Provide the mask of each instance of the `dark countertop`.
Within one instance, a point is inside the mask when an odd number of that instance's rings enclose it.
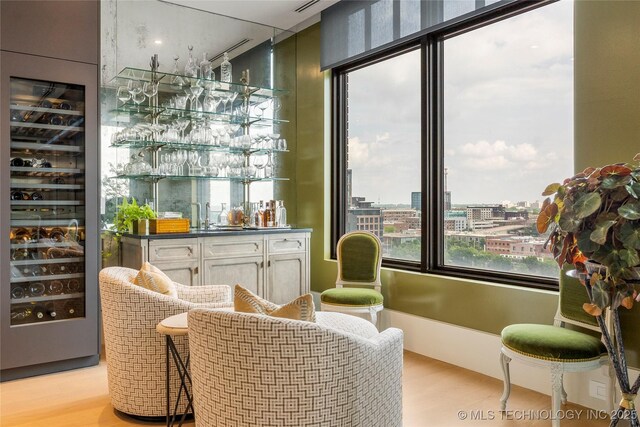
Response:
[[[287,229],[281,228],[265,228],[261,229],[238,229],[200,230],[193,230],[187,233],[164,233],[158,234],[140,235],[125,233],[121,236],[137,239],[172,239],[191,238],[215,236],[234,236],[245,235],[268,234],[290,233],[297,232],[312,232],[312,228],[291,228]]]

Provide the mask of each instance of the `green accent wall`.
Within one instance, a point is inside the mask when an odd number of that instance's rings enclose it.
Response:
[[[640,42],[640,2],[610,1],[576,1],[576,35],[575,74],[576,112],[575,164],[577,169],[609,162],[630,160],[640,149],[640,58],[638,54]],[[296,160],[297,196],[297,226],[313,228],[311,243],[311,289],[319,292],[334,286],[337,272],[335,261],[329,259],[331,190],[330,91],[329,73],[320,73],[320,25],[316,24],[296,35],[297,108],[297,156]],[[477,281],[383,269],[382,278],[386,308],[498,335],[505,326],[515,323],[535,323],[552,324],[558,297],[557,293]],[[639,366],[640,337],[632,335],[627,327],[627,345],[631,366]],[[626,322],[639,313],[637,306],[633,312],[624,313]]]
[[[575,167],[578,172],[589,166],[597,167],[619,162],[629,162],[640,150],[640,1],[591,1],[579,0],[575,5]],[[628,363],[635,367],[640,367],[640,334],[637,329],[640,325],[640,304],[636,304],[632,310],[620,309]]]

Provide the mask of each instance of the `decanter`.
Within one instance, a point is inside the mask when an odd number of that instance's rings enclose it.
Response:
[[[207,52],[203,53],[202,61],[200,63],[200,77],[204,79],[208,79],[210,80],[215,79],[215,74],[213,71],[211,62],[207,59]]]
[[[192,54],[193,49],[193,45],[189,45],[188,48],[189,52],[187,62],[186,62],[184,74],[188,77],[194,77],[198,78],[197,73],[198,68]]]
[[[221,73],[221,81],[224,82],[230,83],[232,80],[232,66],[229,60],[227,51],[223,55],[223,62],[222,62],[220,67]]]

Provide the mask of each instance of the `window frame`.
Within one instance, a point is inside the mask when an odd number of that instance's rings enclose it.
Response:
[[[539,276],[522,276],[522,274],[444,265],[444,147],[443,88],[444,40],[553,3],[560,0],[534,0],[511,3],[489,11],[479,10],[435,27],[432,31],[420,35],[399,45],[355,60],[332,69],[331,84],[331,170],[332,174],[331,195],[331,258],[336,260],[336,244],[346,229],[347,111],[347,75],[351,72],[418,49],[421,53],[420,87],[421,91],[421,133],[420,144],[421,160],[420,181],[422,198],[421,203],[421,262],[388,258],[382,260],[382,267],[473,280],[488,281],[537,289],[558,290],[558,279]]]

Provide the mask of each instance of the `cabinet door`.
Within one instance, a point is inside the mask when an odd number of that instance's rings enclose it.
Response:
[[[204,272],[203,283],[207,285],[216,285],[225,284],[233,287],[235,284],[239,284],[259,296],[264,297],[264,291],[263,287],[264,279],[264,260],[263,256],[253,256],[251,257],[245,257],[222,259],[209,259],[203,261],[203,266]]]
[[[161,270],[175,282],[185,285],[192,286],[196,286],[200,285],[200,276],[199,272],[198,261],[196,260],[189,262],[157,262],[152,264]]]
[[[283,304],[305,293],[309,292],[308,285],[306,254],[305,252],[299,252],[295,253],[290,253],[270,255],[268,261],[267,269],[268,269],[267,299],[277,304]]]

